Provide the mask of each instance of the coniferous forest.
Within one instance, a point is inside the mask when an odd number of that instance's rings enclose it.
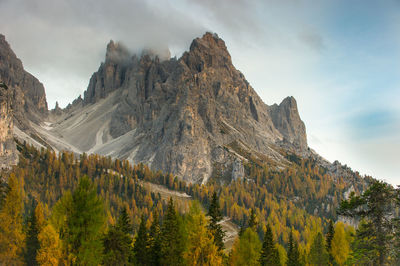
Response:
[[[354,190],[346,200],[341,196],[350,185],[346,179],[336,179],[310,159],[291,157],[294,163],[280,171],[259,162],[251,161],[245,166],[246,178],[229,182],[218,182],[216,177],[204,185],[186,183],[170,174],[151,171],[145,164],[131,165],[127,162],[99,156],[83,154],[79,156],[66,152],[58,154],[48,149],[37,150],[33,146],[17,143],[20,154],[19,164],[10,170],[2,172],[0,188],[0,265],[400,265],[400,191],[385,183],[366,177],[365,185],[353,186]],[[227,233],[220,224],[228,218],[238,226],[238,235],[229,247],[224,240]],[[167,195],[159,187],[175,192]]]

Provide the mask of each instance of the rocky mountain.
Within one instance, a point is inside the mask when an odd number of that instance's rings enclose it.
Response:
[[[192,182],[206,182],[210,176],[221,176],[227,179],[244,178],[244,162],[253,161],[271,164],[279,168],[285,167],[291,163],[286,154],[293,153],[303,157],[315,157],[326,169],[340,170],[340,166],[333,166],[308,148],[305,126],[300,117],[295,98],[287,97],[278,105],[267,106],[260,98],[240,71],[234,67],[225,43],[215,34],[208,33],[192,42],[190,49],[179,58],[171,58],[168,50],[161,54],[147,49],[140,54],[131,54],[122,44],[111,41],[107,46],[105,60],[91,78],[83,98],[79,97],[64,109],[58,107],[48,112],[44,86],[34,77],[23,69],[22,64],[1,34],[0,39],[0,79],[9,86],[10,106],[13,111],[15,137],[39,147],[47,146],[57,151],[68,150],[77,153],[99,154],[127,160],[133,163],[143,162],[153,169],[172,173],[185,180]],[[6,125],[12,126],[8,119],[0,131],[5,132],[3,144],[7,134]]]
[[[31,123],[39,123],[47,117],[48,108],[47,105],[45,91],[43,86],[35,77],[24,70],[22,63],[16,56],[5,39],[5,36],[0,34],[0,80],[1,84],[0,93],[0,165],[3,169],[17,162],[17,155],[14,141],[13,132],[20,132],[25,131],[28,140],[40,139],[31,128]]]
[[[135,163],[143,162],[155,169],[171,172],[184,179],[193,182],[204,182],[216,171],[221,171],[225,175],[240,175],[241,164],[248,159],[247,154],[262,159],[269,158],[274,161],[282,163],[286,160],[279,151],[280,147],[301,154],[307,154],[308,150],[305,127],[299,116],[295,99],[291,97],[286,98],[280,105],[266,106],[243,75],[233,66],[230,55],[223,40],[214,34],[206,33],[203,37],[193,40],[189,50],[183,54],[181,58],[163,58],[147,51],[139,55],[131,55],[123,45],[112,41],[108,44],[105,61],[92,76],[83,99],[78,99],[58,116],[52,116],[52,124],[47,132],[73,147],[75,151],[100,154],[128,160]]]
[[[13,132],[13,123],[11,105],[11,98],[12,92],[5,83],[1,82],[0,85],[0,147],[0,168],[7,168],[13,164],[17,161],[17,157],[16,148],[14,143]]]
[[[12,91],[11,102],[15,120],[16,126],[22,129],[27,130],[29,127],[29,121],[37,123],[45,119],[48,113],[48,109],[44,87],[34,76],[24,70],[21,60],[14,53],[5,39],[5,36],[0,34],[0,81],[4,82]]]

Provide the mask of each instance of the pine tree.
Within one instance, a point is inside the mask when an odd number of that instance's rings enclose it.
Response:
[[[111,226],[109,230],[105,236],[103,240],[104,252],[103,263],[106,265],[128,265],[130,260],[132,249],[131,247],[132,239],[129,233],[131,227],[132,227],[129,216],[127,214],[126,208],[123,208],[115,226]]]
[[[288,256],[287,265],[288,266],[295,266],[302,265],[300,259],[300,254],[298,244],[293,238],[293,234],[291,230],[289,237],[288,250],[287,258]]]
[[[117,221],[116,227],[120,230],[126,234],[128,234],[132,233],[132,223],[127,211],[126,207],[125,207],[122,209]]]
[[[231,253],[229,261],[230,265],[236,266],[249,265],[247,266],[259,265],[260,254],[261,250],[261,244],[257,233],[251,228],[247,228],[240,237],[236,239],[233,247]]]
[[[157,210],[156,212],[156,208],[153,213],[153,221],[150,227],[149,236],[149,243],[150,255],[149,257],[150,261],[150,265],[152,265],[156,266],[160,265],[160,254],[161,250],[160,241],[160,236],[161,234],[159,220]]]
[[[161,256],[160,261],[161,265],[177,265],[175,266],[183,265],[183,254],[184,248],[183,235],[182,237],[180,226],[177,215],[172,198],[170,198],[169,201],[167,211],[164,217],[161,232]]]
[[[384,265],[386,264],[391,246],[393,230],[391,220],[394,214],[395,191],[392,186],[382,181],[375,180],[363,194],[359,196],[352,194],[349,200],[341,202],[338,213],[345,216],[354,217],[364,219],[370,230],[363,232],[362,238],[369,238],[372,242],[370,247],[373,247],[378,252],[377,260],[373,263],[376,265]]]
[[[36,260],[39,265],[44,265],[49,266],[54,265],[58,265],[62,257],[61,244],[58,234],[50,223],[42,229],[38,236],[38,240],[40,245],[40,249],[37,252]]]
[[[15,175],[11,174],[8,181],[9,189],[4,199],[2,208],[0,211],[0,265],[17,265],[22,264],[22,259],[21,255],[25,237],[23,232],[22,223],[23,195],[22,187],[23,186]]]
[[[332,264],[334,259],[332,254],[331,251],[332,240],[335,233],[335,230],[333,221],[331,219],[329,220],[328,231],[325,237],[326,249],[328,251],[329,255],[329,259]]]
[[[355,237],[351,245],[350,264],[355,265],[378,265],[378,261],[379,255],[378,249],[375,245],[374,237],[371,235],[370,231],[373,230],[371,222],[366,222],[365,220],[361,220],[356,231]]]
[[[56,230],[60,233],[61,238],[63,242],[63,254],[68,264],[74,263],[81,264],[100,264],[103,245],[102,247],[102,238],[105,225],[105,212],[102,199],[97,196],[97,192],[91,181],[86,177],[82,177],[79,181],[78,186],[73,194],[66,192],[62,198],[56,204],[53,210],[51,221]]]
[[[222,221],[223,217],[221,211],[218,198],[216,192],[214,192],[212,197],[210,207],[209,205],[209,210],[207,215],[210,216],[210,220],[208,226],[213,235],[215,243],[221,252],[224,248],[224,244],[223,240],[225,236],[225,231],[223,231],[222,226],[219,222]]]
[[[147,230],[145,224],[145,220],[143,214],[141,220],[141,221],[137,235],[135,239],[134,250],[135,261],[135,265],[148,265],[149,263],[149,244]]]
[[[184,255],[187,265],[207,265],[214,266],[222,265],[223,260],[221,254],[218,249],[214,242],[213,236],[207,227],[207,222],[206,218],[204,214],[201,210],[200,204],[198,202],[194,201],[191,206],[188,214],[186,219],[186,223],[188,238],[188,245]]]
[[[396,265],[400,265],[400,215],[397,215],[397,217],[394,217],[392,221],[394,228],[394,238],[393,249],[392,253],[393,253],[394,262]],[[395,192],[395,205],[399,210],[400,208],[400,187],[398,187]]]
[[[345,234],[344,225],[341,221],[336,224],[335,232],[332,240],[331,249],[332,256],[333,256],[335,260],[339,265],[343,265],[347,259],[349,255],[350,251],[350,247]]]
[[[331,249],[332,240],[335,232],[334,225],[333,221],[331,220],[329,220],[328,231],[325,237],[326,241],[326,248],[328,251],[328,253]]]
[[[319,231],[318,233],[315,237],[312,244],[311,245],[308,257],[308,262],[312,264],[313,265],[323,266],[328,265],[329,257],[328,253],[327,253],[322,234]]]
[[[253,228],[253,230],[256,230],[257,223],[256,220],[256,216],[254,212],[254,210],[252,207],[250,215],[249,222],[248,226],[251,228]]]
[[[68,226],[71,232],[71,237],[72,251],[77,254],[77,262],[81,264],[97,264],[101,261],[102,245],[101,236],[102,236],[105,224],[105,214],[103,202],[97,195],[97,192],[94,186],[88,177],[84,177],[80,180],[77,188],[72,195],[73,205],[72,213],[68,220]]]
[[[40,242],[39,244],[38,236],[42,229],[45,224],[44,211],[41,203],[39,202],[32,210],[30,215],[28,219],[28,228],[26,238],[26,242],[25,261],[27,265],[37,265],[36,256],[38,251],[40,247]]]
[[[280,265],[280,259],[278,251],[276,247],[275,248],[275,243],[273,238],[272,231],[269,225],[267,225],[267,228],[265,234],[260,256],[260,264],[264,266],[265,265],[269,265],[273,266],[276,265]]]

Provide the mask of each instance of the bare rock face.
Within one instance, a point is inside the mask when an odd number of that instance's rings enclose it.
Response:
[[[85,92],[84,97],[85,103],[94,103],[100,99],[104,98],[111,92],[115,90],[121,86],[125,78],[125,74],[127,65],[129,60],[129,53],[123,45],[110,41],[110,42],[107,46],[106,59],[105,63],[101,64],[101,65],[98,71],[92,75],[88,88]]]
[[[45,92],[43,85],[35,77],[24,70],[22,63],[11,49],[4,36],[0,34],[0,79],[12,90],[11,103],[16,124],[21,128],[25,129],[29,127],[28,121],[39,122],[48,115],[48,109]]]
[[[300,150],[304,149],[307,145],[306,132],[304,123],[301,119],[298,112],[296,100],[292,97],[287,97],[278,105],[274,104],[269,108],[271,117],[274,125],[284,137],[284,141],[288,143],[293,144],[296,148]]]
[[[0,82],[0,168],[6,168],[16,163],[17,161],[17,157],[16,148],[13,137],[13,122],[11,106],[11,98],[12,92],[4,82]]]
[[[84,94],[83,104],[72,104],[53,126],[52,133],[61,137],[80,151],[103,154],[122,159],[127,159],[135,163],[142,162],[149,164],[152,168],[170,172],[190,182],[205,182],[215,171],[217,166],[230,175],[234,169],[240,176],[242,171],[239,161],[246,161],[250,154],[259,158],[270,158],[274,160],[284,160],[276,148],[282,143],[294,150],[301,152],[308,149],[304,124],[300,119],[294,98],[285,99],[279,106],[266,106],[241,73],[233,66],[230,55],[223,40],[215,34],[207,33],[202,37],[193,40],[189,50],[178,59],[158,56],[149,52],[131,56],[122,45],[112,42],[108,43],[105,61],[91,79],[87,90]]]

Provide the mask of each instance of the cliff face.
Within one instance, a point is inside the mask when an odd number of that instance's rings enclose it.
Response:
[[[241,73],[233,66],[230,55],[223,40],[214,34],[206,33],[203,37],[193,40],[189,50],[178,59],[158,56],[150,52],[131,56],[121,44],[110,42],[107,47],[106,58],[97,72],[93,74],[83,100],[67,109],[67,114],[61,116],[53,126],[51,132],[72,144],[79,150],[91,153],[98,153],[129,160],[136,163],[141,162],[150,164],[152,168],[174,173],[184,179],[194,182],[204,182],[218,170],[224,175],[235,172],[235,179],[242,172],[240,163],[246,160],[246,155],[271,158],[278,161],[283,159],[276,149],[281,143],[285,143],[285,147],[302,153],[307,150],[305,127],[299,116],[295,100],[291,98],[285,100],[277,107],[269,107],[263,102]]]
[[[7,85],[0,81],[0,168],[6,168],[13,164],[17,163],[17,156],[16,149],[13,137],[13,122],[11,106],[11,98],[12,92]]]
[[[43,85],[35,77],[24,70],[22,63],[11,49],[4,36],[0,34],[0,80],[4,82],[9,87],[12,92],[11,99],[11,103],[14,114],[15,121],[18,127],[25,129],[29,128],[28,120],[32,121],[37,123],[47,116],[48,112],[48,109],[45,92]]]
[[[294,145],[298,149],[302,150],[307,146],[306,131],[305,126],[299,115],[296,100],[292,97],[288,97],[283,100],[281,104],[277,105],[275,104],[269,107],[269,111],[271,117],[274,125],[284,137],[283,142],[285,142]]]

